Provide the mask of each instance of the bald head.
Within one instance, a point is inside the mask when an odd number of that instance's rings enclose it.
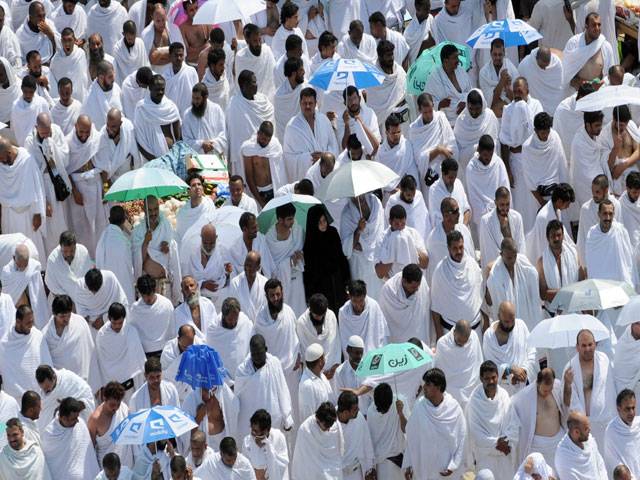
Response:
[[[202,251],[207,255],[211,255],[215,247],[217,239],[217,235],[216,228],[211,224],[207,224],[202,227],[201,232]]]
[[[467,320],[459,320],[455,325],[453,331],[454,339],[455,343],[459,346],[464,346],[468,341],[472,331],[470,324]]]
[[[43,112],[39,114],[38,113],[36,120],[36,125],[37,127],[50,128],[51,126],[51,119],[49,113]]]
[[[581,412],[577,411],[571,411],[568,416],[567,421],[567,428],[571,437],[573,439],[573,434],[575,430],[581,430],[585,428],[589,429],[589,420],[587,416]],[[586,441],[585,439],[581,441]]]
[[[538,48],[538,52],[536,54],[536,61],[538,65],[541,69],[546,69],[549,65],[551,61],[551,52],[549,47],[543,46]]]
[[[23,271],[27,267],[29,260],[30,253],[28,247],[24,244],[20,244],[16,246],[13,257],[16,267],[19,271]]]
[[[120,122],[122,119],[122,114],[120,110],[116,108],[111,108],[107,113],[107,121],[114,121]]]
[[[516,243],[514,239],[508,237],[503,239],[501,243],[501,252],[508,252],[517,254],[518,252],[518,248]]]
[[[245,262],[249,261],[255,263],[259,265],[261,261],[261,257],[259,252],[255,251],[249,251],[245,258]]]

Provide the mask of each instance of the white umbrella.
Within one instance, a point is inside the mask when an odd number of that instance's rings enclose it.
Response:
[[[553,349],[571,347],[576,345],[577,334],[582,330],[586,329],[592,332],[597,343],[610,337],[610,333],[606,326],[596,318],[590,315],[580,314],[568,314],[566,315],[560,315],[541,321],[530,333],[528,342],[531,347]]]
[[[218,24],[238,20],[244,20],[248,21],[251,16],[265,10],[267,5],[264,0],[209,0],[199,7],[193,21],[193,25],[207,25]]]
[[[577,312],[587,310],[602,310],[622,306],[628,303],[631,296],[635,294],[633,288],[625,282],[614,281],[610,280],[589,279],[565,286],[558,291],[550,306],[550,310],[554,312],[561,311],[566,313],[571,312]]]
[[[602,87],[597,91],[586,96],[577,101],[575,111],[599,111],[608,108],[612,108],[617,106],[630,104],[635,105],[640,105],[640,88],[623,85],[616,86],[606,86]]]
[[[326,201],[359,196],[363,194],[389,186],[397,184],[399,177],[393,170],[378,162],[367,160],[350,161],[336,170],[335,170],[324,179],[321,183],[316,194],[320,198]]]
[[[624,326],[629,325],[633,323],[640,322],[640,296],[635,296],[622,308],[618,316],[617,322],[616,322],[618,326]]]

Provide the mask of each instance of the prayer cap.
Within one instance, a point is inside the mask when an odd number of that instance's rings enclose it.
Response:
[[[363,341],[361,337],[357,335],[353,335],[349,337],[348,341],[347,346],[355,348],[363,348],[363,350],[365,346]]]
[[[313,362],[317,360],[324,355],[324,351],[323,346],[317,343],[313,343],[307,347],[305,354],[305,362]]]

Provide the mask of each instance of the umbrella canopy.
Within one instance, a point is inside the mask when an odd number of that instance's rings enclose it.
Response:
[[[399,176],[392,170],[379,162],[367,160],[356,161],[348,162],[340,168],[333,171],[323,180],[316,193],[317,196],[325,201],[351,197],[356,197],[366,193],[392,185],[396,185],[399,180]]]
[[[168,13],[167,17],[173,22],[173,24],[179,27],[188,19],[187,13],[185,12],[182,0],[176,0],[171,6]],[[198,7],[202,6],[205,2],[205,0],[197,0]]]
[[[604,86],[597,91],[585,96],[576,102],[575,111],[599,111],[608,108],[612,108],[621,105],[640,105],[640,94],[638,88],[624,85],[619,85],[615,86]]]
[[[423,366],[432,361],[432,356],[412,343],[406,342],[404,343],[392,343],[388,344],[383,347],[367,352],[361,361],[356,371],[356,375],[362,377],[403,372]]]
[[[489,49],[493,40],[499,38],[503,40],[506,47],[526,45],[542,38],[541,34],[527,23],[518,19],[505,19],[491,22],[480,27],[467,39],[466,43],[475,49]]]
[[[621,310],[618,316],[617,325],[622,326],[629,325],[633,323],[640,322],[640,296],[634,296]]]
[[[264,206],[257,219],[260,232],[264,234],[277,222],[276,211],[277,207],[291,203],[295,206],[296,210],[295,219],[296,223],[304,230],[306,229],[306,222],[308,211],[313,205],[322,205],[322,202],[313,196],[294,194],[288,194],[283,196],[277,197],[271,200]],[[325,214],[329,223],[333,222],[331,217],[325,207]]]
[[[406,83],[407,93],[414,95],[419,95],[424,92],[424,88],[431,74],[437,67],[441,66],[440,52],[443,47],[448,44],[454,45],[458,48],[460,65],[466,70],[470,69],[472,65],[472,54],[471,50],[468,46],[448,41],[444,41],[433,47],[427,50],[423,51],[413,64],[407,73]]]
[[[624,282],[608,280],[590,279],[574,283],[560,289],[550,305],[550,310],[554,312],[560,311],[565,312],[578,312],[586,310],[602,310],[626,305],[635,293],[632,287]]]
[[[193,25],[209,25],[230,22],[236,20],[246,20],[248,22],[251,16],[265,10],[267,5],[264,0],[207,0],[198,10],[193,21]]]
[[[207,345],[192,345],[188,350],[183,353],[175,380],[186,383],[195,389],[197,388],[210,389],[214,386],[222,385],[224,381],[224,377],[228,376],[221,359],[217,351]]]
[[[116,428],[111,434],[111,438],[114,443],[120,445],[141,445],[171,438],[176,438],[198,426],[192,417],[180,409],[174,406],[167,405],[153,407],[149,409],[143,409],[128,415]]]
[[[188,190],[189,186],[175,174],[168,170],[157,168],[140,168],[126,173],[117,179],[111,187],[105,196],[105,200],[115,202],[123,202],[137,200],[142,200],[149,196],[153,196],[159,198],[180,194]]]
[[[360,89],[364,89],[381,85],[385,77],[384,73],[377,67],[368,63],[355,59],[343,59],[339,59],[326,61],[321,65],[310,80],[310,84],[326,91],[343,91],[347,86],[352,85]]]
[[[575,347],[577,335],[583,329],[591,330],[597,343],[610,337],[610,332],[604,324],[594,317],[590,315],[580,314],[568,314],[566,315],[560,315],[541,321],[530,333],[528,340],[530,347],[555,349],[558,348]]]

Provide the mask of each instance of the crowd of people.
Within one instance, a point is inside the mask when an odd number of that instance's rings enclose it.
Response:
[[[215,25],[194,24],[201,1],[29,0],[0,1],[0,284],[0,480],[226,480],[423,480],[442,479],[628,480],[640,477],[640,420],[636,415],[636,395],[640,393],[640,320],[623,328],[616,324],[617,309],[598,312],[610,338],[599,343],[590,329],[578,332],[574,347],[550,350],[532,347],[529,333],[543,320],[559,313],[551,305],[559,289],[584,279],[616,280],[640,290],[637,253],[640,240],[640,131],[634,121],[638,107],[622,104],[599,111],[578,111],[579,100],[621,85],[636,87],[636,49],[626,41],[619,50],[613,1],[407,0],[266,0],[265,9],[249,18]],[[163,200],[149,196],[136,223],[125,205],[105,201],[104,195],[119,177],[170,151],[182,142],[201,155],[215,155],[229,168],[229,195],[222,205],[241,209],[237,226],[223,223],[220,198],[205,193],[206,181],[197,171],[187,172],[188,198],[170,218]],[[269,200],[289,194],[314,195],[333,172],[360,159],[377,161],[397,174],[397,182],[356,197],[326,200],[301,213],[293,202],[276,207],[274,224],[262,234],[257,218]],[[111,435],[129,414],[159,405],[178,407],[194,418],[197,428],[178,437],[136,446],[116,443]],[[487,49],[470,50],[471,68],[463,69],[455,42],[462,45],[484,23],[517,17],[541,32],[537,45],[515,47],[496,37]],[[338,58],[359,60],[377,67],[384,78],[379,86],[327,92],[308,83],[319,68]],[[401,373],[362,377],[355,373],[368,351],[405,341],[429,354],[430,363]],[[218,352],[227,374],[223,385],[196,389],[176,379],[181,359],[192,345],[208,345]],[[424,78],[407,75],[424,51],[438,44],[440,63]]]

